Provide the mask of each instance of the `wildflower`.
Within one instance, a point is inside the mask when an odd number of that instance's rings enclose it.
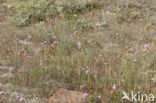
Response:
[[[141,19],[138,21],[142,22],[145,20]]]
[[[85,85],[83,84],[84,85],[80,85],[81,90],[83,88],[84,88]]]
[[[92,2],[92,0],[89,0],[89,2]]]
[[[23,102],[25,99],[26,98],[20,98],[20,102]]]
[[[155,82],[155,78],[151,78],[151,82]]]
[[[96,96],[100,99],[101,99],[101,95]]]
[[[79,40],[78,45],[78,49],[81,49],[82,45],[82,44]]]
[[[93,42],[93,45],[96,45],[96,42]]]
[[[74,30],[77,28],[73,27],[73,31]]]
[[[116,33],[116,36],[120,35],[118,34],[120,33]]]
[[[77,31],[74,31],[75,36],[77,33]]]
[[[53,45],[54,44],[55,45],[59,45],[59,42],[58,41],[54,41]]]
[[[16,96],[17,99],[21,97],[20,96]]]
[[[102,58],[103,55],[101,54],[100,53],[99,58]]]
[[[81,69],[84,70],[86,69],[82,67]]]
[[[51,37],[56,40],[58,38],[54,35]]]
[[[13,67],[9,67],[9,71],[12,72],[14,71],[14,68]]]
[[[31,57],[29,56],[26,57],[28,58],[26,59],[31,60]]]
[[[145,50],[148,46],[148,44],[144,44],[144,48]]]
[[[96,24],[97,27],[101,26],[101,24],[97,23]]]
[[[4,70],[4,67],[0,66],[0,70]]]
[[[83,96],[84,98],[88,97],[88,93],[84,93]]]
[[[6,93],[4,91],[0,91],[0,95],[4,95]]]
[[[74,13],[74,17],[77,17],[79,15],[75,14]]]
[[[135,60],[133,60],[134,63],[138,63],[137,62],[136,58]]]
[[[40,66],[43,66],[43,64],[44,63],[40,62]]]
[[[113,85],[112,88],[112,90],[116,91],[116,85]]]
[[[87,74],[90,72],[87,70],[84,72]]]
[[[30,35],[29,34],[28,39],[31,39],[33,37]]]
[[[120,58],[122,56],[118,55],[117,54],[117,58]]]

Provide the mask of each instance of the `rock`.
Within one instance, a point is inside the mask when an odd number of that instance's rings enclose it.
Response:
[[[58,89],[58,90],[52,97],[51,96],[48,103],[86,103],[86,100],[83,96],[84,93],[83,92],[73,91],[62,88]]]

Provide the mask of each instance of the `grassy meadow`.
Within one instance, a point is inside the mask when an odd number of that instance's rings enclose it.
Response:
[[[58,88],[62,87],[71,90],[75,90],[83,92],[88,95],[87,97],[90,103],[134,103],[133,101],[121,100],[124,90],[129,96],[132,91],[136,93],[140,92],[143,93],[156,95],[156,0],[0,0],[0,103],[47,103],[48,99]],[[137,102],[138,103],[152,103],[147,101]]]

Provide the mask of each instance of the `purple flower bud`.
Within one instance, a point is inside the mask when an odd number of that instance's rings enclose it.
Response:
[[[51,37],[56,40],[58,38],[54,35]]]
[[[87,70],[84,72],[87,74],[90,72]]]

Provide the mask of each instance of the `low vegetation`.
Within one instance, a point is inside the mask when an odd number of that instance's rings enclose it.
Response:
[[[27,103],[47,103],[47,99],[59,88],[62,87],[71,90],[76,90],[86,93],[85,97],[89,99],[89,103],[128,103],[129,101],[121,99],[125,90],[129,95],[133,90],[136,94],[139,92],[149,94],[156,94],[156,87],[155,89],[156,81],[156,34],[156,8],[155,10],[156,0],[139,0],[135,1],[129,0],[84,0],[18,0],[0,0],[0,101],[3,103],[16,103],[20,102]]]

